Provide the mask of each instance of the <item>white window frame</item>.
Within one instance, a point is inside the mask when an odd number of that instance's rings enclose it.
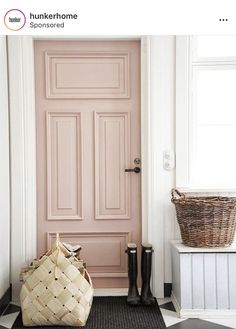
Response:
[[[185,189],[189,188],[189,179],[190,181],[189,172],[190,165],[189,162],[189,100],[189,64],[190,42],[190,38],[187,36],[177,36],[176,39],[176,185],[178,188]]]
[[[213,65],[220,62],[221,65],[236,64],[236,57],[222,57],[218,58],[214,57],[204,58],[206,57],[194,58],[192,36],[177,36],[176,39],[176,187],[182,191],[191,192],[236,192],[236,188],[229,187],[229,188],[205,188],[194,188],[191,182],[191,170],[193,158],[192,159],[190,149],[193,145],[194,138],[193,137],[194,131],[189,129],[192,120],[194,120],[194,113],[192,101],[190,83],[194,83],[192,73],[192,65],[201,66],[207,65],[210,63]]]

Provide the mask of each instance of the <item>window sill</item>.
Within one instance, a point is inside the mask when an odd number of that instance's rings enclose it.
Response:
[[[229,193],[236,194],[236,188],[186,188],[176,187],[177,190],[183,193],[217,193]]]

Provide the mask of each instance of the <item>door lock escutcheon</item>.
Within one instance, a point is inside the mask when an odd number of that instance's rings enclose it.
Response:
[[[141,163],[141,159],[139,158],[135,158],[134,161],[135,166],[136,165],[140,165]]]

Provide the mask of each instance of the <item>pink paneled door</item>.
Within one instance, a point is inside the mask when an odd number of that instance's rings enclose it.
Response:
[[[37,146],[37,240],[38,256],[45,252],[55,238],[55,233],[60,232],[61,240],[69,243],[82,245],[81,257],[85,259],[96,288],[118,288],[127,287],[127,260],[125,252],[127,243],[132,241],[140,245],[141,237],[141,173],[127,172],[124,170],[142,166],[139,162],[140,154],[140,41],[35,41],[36,106]]]

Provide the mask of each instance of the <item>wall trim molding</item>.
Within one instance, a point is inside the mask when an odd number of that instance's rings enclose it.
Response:
[[[142,241],[152,242],[157,251],[153,257],[153,292],[156,297],[160,298],[164,297],[164,292],[163,229],[162,216],[156,216],[156,206],[155,201],[158,195],[158,180],[154,179],[157,152],[155,143],[151,143],[151,138],[157,129],[152,123],[152,114],[157,109],[150,106],[150,89],[151,85],[150,78],[151,74],[150,67],[150,45],[151,37],[147,36],[111,36],[96,37],[92,36],[64,36],[60,37],[36,36],[8,36],[8,44],[10,92],[10,112],[11,156],[12,166],[11,171],[12,209],[12,257],[11,261],[12,269],[13,300],[18,300],[20,286],[19,275],[20,268],[36,256],[36,154],[35,119],[34,70],[34,57],[33,40],[40,40],[120,40],[141,40],[141,117],[142,181]],[[158,226],[158,235],[154,234]]]

